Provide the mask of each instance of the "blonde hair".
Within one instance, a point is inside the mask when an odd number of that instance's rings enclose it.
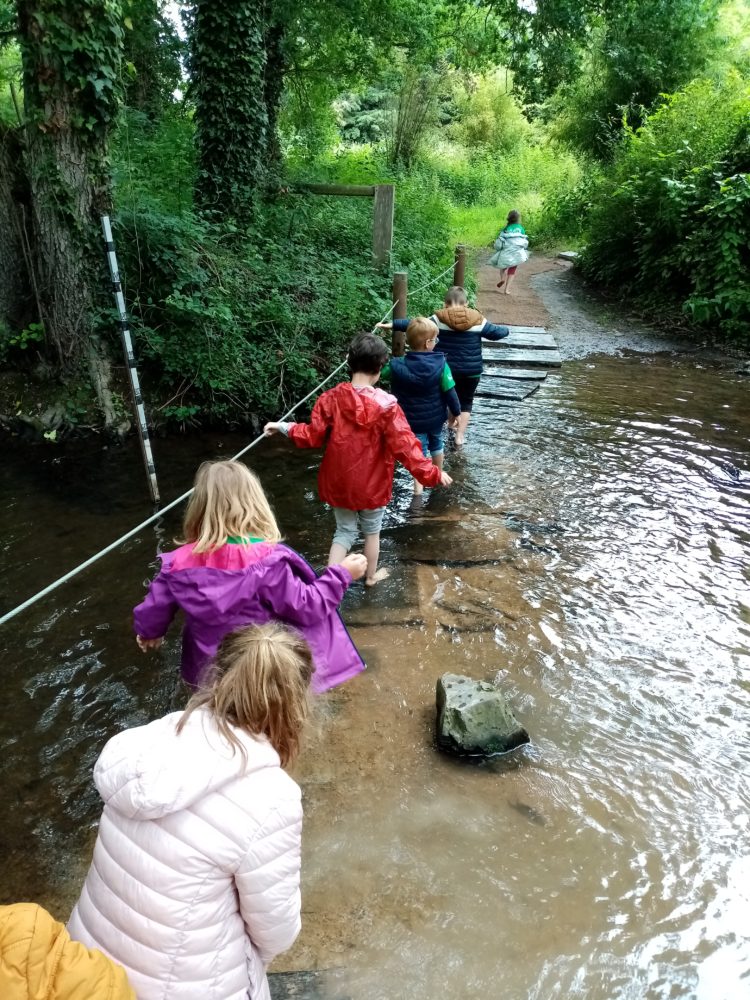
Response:
[[[309,713],[309,687],[314,669],[311,651],[301,636],[274,622],[263,625],[245,627],[230,633],[222,640],[204,685],[190,700],[177,725],[177,734],[181,732],[191,714],[196,710],[204,708],[210,713],[222,737],[247,761],[246,748],[233,730],[240,729],[252,736],[265,736],[278,753],[284,767],[298,756],[304,726]]]
[[[417,316],[412,319],[407,326],[406,335],[407,342],[411,350],[419,350],[423,349],[428,341],[437,339],[438,333],[438,329],[432,321],[423,316]]]
[[[468,301],[465,290],[460,286],[451,286],[446,293],[444,302],[446,306],[457,305],[457,306],[466,305]]]
[[[229,536],[256,537],[271,543],[280,541],[281,535],[274,515],[257,476],[243,463],[231,460],[201,463],[195,478],[194,489],[186,508],[183,524],[183,537],[178,543],[194,542],[194,552],[198,553],[222,547]]]

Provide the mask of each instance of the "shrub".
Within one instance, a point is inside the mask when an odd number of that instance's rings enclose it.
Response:
[[[498,153],[511,151],[530,139],[532,129],[512,94],[509,74],[502,70],[488,76],[468,78],[457,93],[454,102],[455,121],[446,130],[450,138],[469,149]]]
[[[589,191],[586,231],[587,247],[582,259],[584,273],[595,281],[638,297],[672,301],[700,323],[718,325],[720,332],[735,339],[747,339],[750,316],[750,291],[748,237],[748,198],[750,87],[736,75],[730,75],[722,84],[698,80],[666,100],[636,133],[628,133],[613,163]]]

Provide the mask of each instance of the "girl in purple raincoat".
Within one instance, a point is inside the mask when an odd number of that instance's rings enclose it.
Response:
[[[134,609],[134,627],[138,644],[143,651],[158,648],[177,610],[185,614],[181,668],[184,681],[197,687],[223,636],[240,627],[275,620],[297,629],[310,645],[315,665],[312,688],[320,692],[348,680],[365,668],[337,609],[349,585],[365,573],[366,561],[363,555],[349,555],[340,565],[330,566],[319,576],[299,554],[281,543],[277,522],[257,477],[244,464],[234,461],[203,462],[197,473],[194,490],[186,509],[183,527],[185,545],[161,555],[161,570],[151,584],[145,600]]]

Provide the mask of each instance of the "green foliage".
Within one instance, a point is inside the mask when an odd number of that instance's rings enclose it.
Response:
[[[377,87],[368,87],[360,94],[351,92],[343,94],[333,102],[337,125],[342,139],[345,143],[376,143],[384,138],[388,125],[388,106],[391,96],[388,91]]]
[[[450,220],[455,242],[463,242],[479,247],[491,245],[512,207],[521,212],[526,230],[531,234],[533,247],[537,250],[568,241],[577,234],[577,226],[568,226],[566,218],[555,216],[549,209],[575,187],[581,175],[581,166],[572,154],[547,143],[523,143],[502,155],[475,152],[455,145],[442,143],[433,147],[430,154],[421,161],[414,179],[423,191],[438,190],[444,201],[444,209]]]
[[[424,144],[429,129],[437,123],[440,93],[444,83],[445,67],[423,69],[407,65],[403,69],[386,135],[386,147],[389,164],[394,168],[401,167],[408,171],[415,162]]]
[[[297,162],[312,163],[338,141],[337,113],[333,104],[330,85],[316,81],[307,81],[304,86],[296,86],[297,81],[292,77],[292,85],[287,87],[281,105],[279,117],[279,131],[287,159]]]
[[[466,77],[456,96],[454,110],[454,122],[447,130],[450,137],[467,148],[498,153],[513,150],[530,137],[532,129],[511,92],[512,82],[507,72],[500,70],[490,76]]]
[[[78,0],[73,4],[60,0],[19,0],[20,45],[24,61],[24,84],[26,116],[46,132],[71,127],[82,135],[90,134],[92,144],[97,144],[107,132],[119,111],[121,51],[124,31],[119,0]],[[66,96],[67,108],[61,107],[61,94]]]
[[[634,296],[675,302],[696,320],[739,340],[747,340],[750,327],[750,250],[748,174],[750,167],[750,87],[735,75],[718,85],[709,81],[696,81],[666,100],[637,133],[629,132],[613,163],[589,193],[589,205],[586,211],[587,247],[582,263],[586,274],[595,281]]]
[[[5,127],[17,128],[18,124],[18,117],[11,90],[11,85],[15,86],[18,99],[21,103],[23,98],[19,96],[21,79],[21,64],[20,53],[14,41],[13,43],[0,47],[0,128]]]
[[[514,70],[517,83],[529,100],[538,102],[551,95],[560,86],[573,84],[580,78],[603,74],[595,85],[612,97],[612,110],[620,104],[648,105],[661,90],[674,89],[702,71],[704,59],[713,42],[720,0],[545,0],[535,3],[520,3],[516,0],[484,0],[484,6],[489,7],[507,28],[510,44],[510,67]]]
[[[31,347],[42,345],[45,340],[44,325],[39,323],[32,323],[20,330],[14,330],[3,323],[0,327],[0,359],[6,360],[10,356],[11,358],[16,351],[26,351]]]
[[[13,32],[16,20],[16,15],[15,6],[12,0],[0,0],[0,45],[2,45],[4,39],[10,36]]]
[[[750,144],[745,136],[745,172],[723,177],[713,170],[713,183],[707,185],[711,193],[707,202],[699,210],[704,224],[712,233],[709,241],[701,231],[690,234],[680,255],[685,265],[693,269],[694,278],[692,291],[683,307],[697,322],[707,324],[718,321],[724,333],[741,343],[750,344],[750,175]]]
[[[113,178],[120,212],[136,212],[157,197],[160,212],[179,214],[192,207],[196,169],[193,147],[195,135],[194,122],[180,105],[171,105],[156,120],[145,112],[125,108],[114,131],[112,144]]]
[[[557,94],[550,110],[555,116],[553,131],[557,137],[603,160],[612,159],[625,122],[632,128],[639,127],[652,105],[662,93],[676,90],[704,71],[715,48],[718,0],[681,0],[667,3],[663,0],[630,0],[611,9],[605,21],[592,33],[589,50],[584,59],[582,72]]]
[[[165,0],[122,0],[123,6],[125,31],[123,56],[125,71],[123,75],[125,104],[155,117],[172,102],[172,95],[181,82],[181,60],[184,55],[184,45],[178,34],[174,25],[165,12],[166,5]]]
[[[388,284],[374,275],[370,266],[370,204],[351,198],[333,216],[325,199],[287,198],[258,208],[252,228],[246,232],[211,223],[186,211],[179,217],[141,206],[135,214],[128,209],[119,216],[116,235],[144,380],[163,418],[179,423],[211,420],[246,422],[254,413],[277,414],[316,383],[320,374],[338,365],[345,342],[358,330],[370,327],[386,308]]]

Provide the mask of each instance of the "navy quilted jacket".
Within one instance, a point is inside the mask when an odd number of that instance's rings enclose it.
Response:
[[[446,364],[444,353],[425,351],[410,351],[403,357],[391,358],[390,367],[391,388],[406,416],[413,433],[425,433],[439,429],[446,420],[448,407],[454,415],[460,414],[460,405],[454,388],[444,392],[441,388],[441,382]]]

